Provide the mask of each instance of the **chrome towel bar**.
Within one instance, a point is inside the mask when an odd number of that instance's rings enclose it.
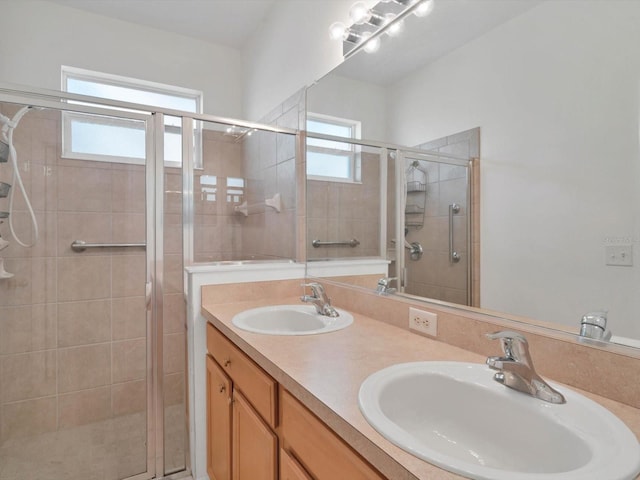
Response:
[[[359,240],[353,238],[349,240],[337,241],[321,241],[315,238],[312,242],[312,247],[317,248],[324,246],[348,246],[354,248],[360,244]]]
[[[81,240],[76,240],[71,243],[71,249],[75,252],[82,252],[87,249],[94,248],[146,248],[146,244],[144,243],[87,243]]]

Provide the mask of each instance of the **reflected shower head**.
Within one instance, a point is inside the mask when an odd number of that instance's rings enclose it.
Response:
[[[10,148],[9,150],[9,145],[2,140],[0,138],[0,163],[5,163],[8,161]]]

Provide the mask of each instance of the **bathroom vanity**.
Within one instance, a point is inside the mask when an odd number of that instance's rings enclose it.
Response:
[[[232,318],[240,312],[269,305],[296,304],[300,297],[286,296],[248,302],[230,298],[226,303],[224,291],[214,300],[203,291],[202,313],[207,320],[208,411],[209,461],[223,456],[221,473],[210,467],[210,479],[249,478],[241,474],[247,458],[262,466],[259,473],[251,474],[251,479],[391,479],[396,480],[413,479],[446,480],[464,478],[417,458],[392,444],[369,425],[359,410],[358,393],[361,384],[372,373],[398,363],[430,360],[485,363],[485,356],[419,335],[358,313],[357,305],[337,304],[353,313],[354,321],[348,328],[327,334],[302,336],[283,336],[263,335],[241,330],[233,325]],[[597,395],[577,390],[617,415],[639,437],[638,409]]]

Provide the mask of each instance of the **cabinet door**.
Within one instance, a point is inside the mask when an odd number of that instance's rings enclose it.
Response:
[[[231,480],[231,450],[232,388],[231,381],[212,358],[208,355],[206,359],[207,372],[207,472],[211,480]]]
[[[233,436],[232,461],[233,480],[277,480],[277,437],[253,409],[239,391],[234,390],[233,397]]]
[[[312,479],[293,457],[290,456],[286,451],[281,449],[280,452],[280,475],[279,480],[312,480]]]

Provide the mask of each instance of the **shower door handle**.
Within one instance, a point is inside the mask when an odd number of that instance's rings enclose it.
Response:
[[[454,234],[453,215],[460,212],[460,205],[454,203],[449,205],[449,256],[450,264],[456,263],[460,261],[460,254],[454,250]]]
[[[146,308],[148,311],[151,310],[153,286],[152,282],[146,282],[145,287],[145,296]]]

